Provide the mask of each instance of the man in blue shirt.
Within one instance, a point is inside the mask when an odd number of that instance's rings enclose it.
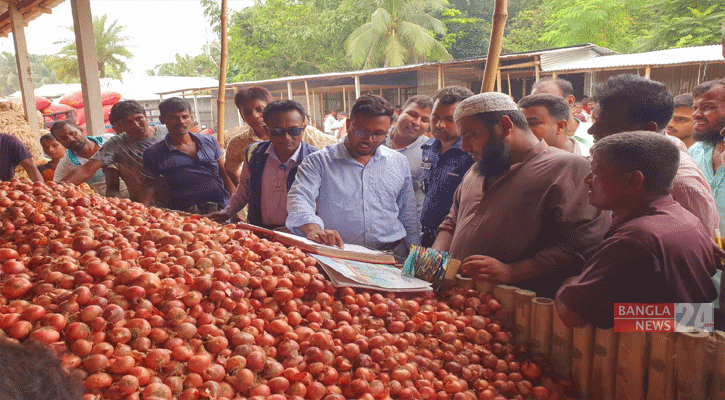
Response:
[[[302,162],[288,196],[286,226],[292,231],[319,243],[343,247],[344,243],[351,243],[383,250],[392,250],[397,256],[404,257],[412,244],[420,244],[419,226],[410,170],[407,158],[394,150],[380,145],[388,133],[392,120],[393,109],[385,99],[374,95],[363,95],[355,101],[346,124],[347,135],[343,143],[330,145],[310,155]]]
[[[209,218],[218,222],[224,222],[241,210],[245,205],[249,204],[248,217],[247,221],[251,224],[271,229],[284,226],[287,215],[286,205],[288,192],[294,180],[298,167],[305,158],[319,149],[301,140],[306,128],[305,121],[306,112],[298,102],[291,100],[280,100],[268,103],[263,112],[264,125],[270,140],[254,143],[248,146],[245,153],[250,154],[249,161],[244,163],[237,189],[224,210],[208,215]]]
[[[159,104],[160,120],[168,129],[169,133],[163,140],[150,147],[144,152],[142,173],[144,180],[138,201],[148,206],[153,201],[155,180],[162,180],[168,191],[168,207],[177,210],[204,214],[219,210],[225,206],[229,198],[229,192],[234,192],[234,187],[224,170],[224,160],[222,151],[215,138],[210,135],[199,135],[188,132],[192,121],[190,105],[184,100],[175,97],[164,100]]]
[[[453,116],[458,103],[474,94],[464,87],[452,86],[440,90],[434,98],[431,123],[434,139],[430,139],[422,145],[422,189],[425,196],[421,215],[422,233],[421,244],[426,247],[431,247],[436,237],[438,227],[443,221],[450,210],[455,192],[467,171],[473,163],[472,157],[461,149],[461,140]]]

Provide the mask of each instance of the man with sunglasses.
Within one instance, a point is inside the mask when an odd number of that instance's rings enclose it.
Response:
[[[225,209],[207,216],[218,223],[227,221],[247,204],[249,205],[247,220],[250,224],[272,229],[284,226],[287,215],[286,204],[288,191],[294,180],[299,165],[306,157],[319,149],[301,140],[306,127],[304,123],[306,112],[298,102],[290,100],[281,100],[268,103],[262,113],[266,131],[270,140],[254,143],[248,146],[244,153],[251,153],[249,160],[242,168],[238,187]]]
[[[344,243],[357,244],[383,250],[391,250],[396,256],[404,257],[412,244],[420,245],[419,226],[410,170],[407,158],[394,150],[381,145],[389,130],[392,121],[393,109],[384,98],[373,95],[363,95],[355,101],[346,124],[347,135],[343,143],[328,146],[306,158],[300,167],[288,196],[286,226],[292,231],[319,243],[343,247]]]

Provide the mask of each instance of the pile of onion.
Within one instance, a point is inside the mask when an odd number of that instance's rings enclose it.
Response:
[[[406,297],[334,288],[316,268],[316,260],[299,250],[263,239],[233,225],[223,226],[195,216],[186,216],[124,200],[89,194],[72,185],[51,183],[45,184],[14,180],[0,183],[0,335],[16,341],[35,340],[50,346],[73,375],[85,383],[87,399],[279,399],[558,399],[565,381],[556,384],[545,376],[542,361],[528,362],[525,349],[517,349],[500,325],[501,307],[490,295],[460,289],[441,295]]]

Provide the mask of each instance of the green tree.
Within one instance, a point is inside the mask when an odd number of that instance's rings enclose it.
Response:
[[[527,9],[522,11],[507,24],[508,32],[504,37],[503,42],[502,51],[507,53],[516,52],[522,52],[547,48],[551,45],[543,40],[541,36],[545,30],[546,20],[551,11],[544,7],[537,9]]]
[[[0,55],[0,76],[6,77],[0,80],[0,95],[5,96],[20,90],[16,59],[14,54],[7,52],[2,52]],[[40,55],[28,54],[31,70],[31,75],[35,89],[36,88],[47,84],[59,82],[53,75],[45,61],[46,56]]]
[[[636,49],[642,51],[657,50],[676,47],[682,47],[715,44],[719,43],[721,39],[721,21],[725,20],[725,9],[722,5],[714,4],[710,1],[696,0],[671,0],[658,5],[654,10],[655,15],[648,24],[642,39],[637,42]]]
[[[346,41],[347,54],[355,68],[390,67],[425,61],[442,61],[452,59],[451,55],[441,43],[433,36],[446,34],[444,23],[430,14],[443,11],[447,4],[447,0],[350,0],[356,8],[363,10],[371,15],[369,20],[350,34]]]
[[[216,57],[210,54],[201,54],[193,56],[187,54],[183,55],[175,54],[175,62],[162,63],[150,70],[146,71],[149,76],[199,76],[218,77],[219,73],[219,52],[217,47]]]
[[[491,28],[491,23],[483,19],[474,17],[470,17],[466,11],[462,11],[454,8],[443,10],[439,19],[445,24],[447,33],[438,39],[446,48],[454,59],[458,59],[479,56],[485,53],[488,47]]]
[[[363,14],[343,3],[338,3],[307,0],[268,0],[234,13],[230,16],[228,49],[229,55],[229,82],[266,79],[284,76],[315,74],[349,69],[342,42],[364,19]]]
[[[120,79],[122,73],[128,70],[125,60],[133,57],[132,53],[128,50],[126,42],[131,38],[122,34],[127,28],[116,20],[107,25],[108,15],[93,16],[93,27],[99,74],[100,78],[110,77]],[[75,39],[63,39],[53,43],[64,45],[57,55],[50,57],[48,61],[52,70],[59,79],[65,82],[76,82],[80,79]],[[73,33],[73,27],[67,28]]]

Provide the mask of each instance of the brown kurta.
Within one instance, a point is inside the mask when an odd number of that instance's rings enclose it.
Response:
[[[584,255],[592,251],[600,242],[610,222],[609,214],[602,213],[588,203],[587,193],[589,189],[584,180],[591,170],[588,159],[546,145],[543,140],[528,151],[522,162],[516,163],[484,192],[484,178],[477,173],[475,164],[469,169],[455,195],[451,210],[438,231],[451,231],[453,235],[450,252],[453,257],[462,261],[470,255],[485,255],[506,263],[510,263],[533,258],[538,262],[551,267],[552,274],[525,281],[511,283],[516,286],[535,291],[540,296],[553,297],[562,281],[568,277],[579,274],[585,260]]]

